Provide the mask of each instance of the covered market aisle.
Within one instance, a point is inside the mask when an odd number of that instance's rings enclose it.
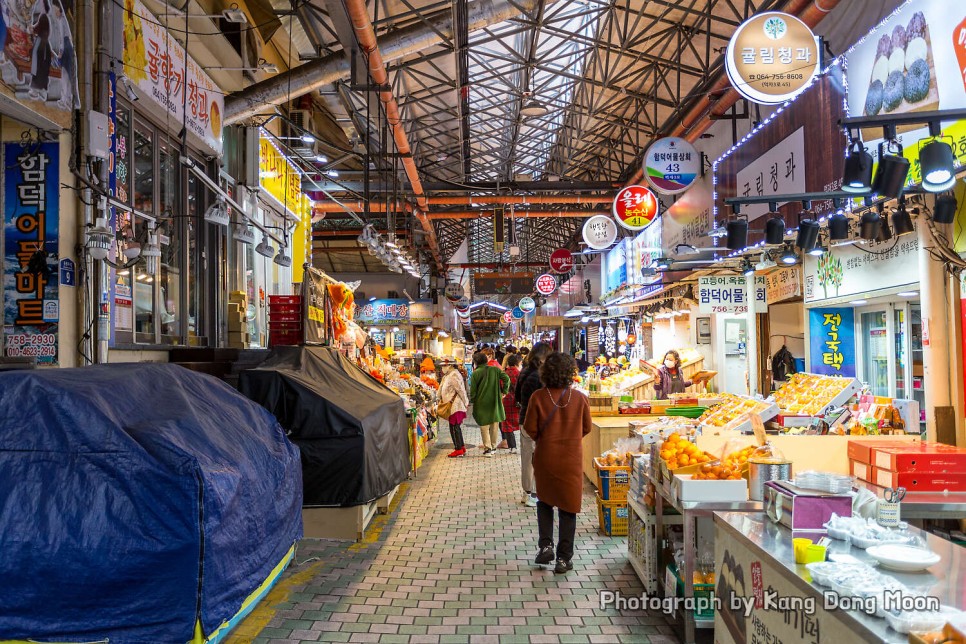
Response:
[[[573,574],[561,575],[531,566],[535,551],[535,511],[519,503],[519,456],[502,453],[493,458],[481,458],[479,449],[471,450],[473,457],[446,459],[447,446],[440,442],[415,479],[404,484],[405,492],[397,497],[390,514],[378,517],[361,543],[305,539],[299,545],[297,559],[276,588],[228,638],[229,644],[332,641],[351,642],[646,642],[662,644],[678,641],[664,617],[658,613],[600,610],[598,594],[601,590],[619,591],[626,596],[640,597],[642,586],[627,562],[626,539],[600,536],[592,487],[585,491],[583,511],[579,516]],[[479,444],[479,430],[474,426],[466,434],[468,444]]]

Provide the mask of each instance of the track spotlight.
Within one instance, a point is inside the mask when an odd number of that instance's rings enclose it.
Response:
[[[738,250],[747,247],[748,221],[744,219],[737,219],[727,222],[726,227],[727,232],[726,243],[726,247],[730,250]]]
[[[743,261],[740,269],[742,274],[747,277],[753,276],[755,273],[755,266],[746,257]]]
[[[767,244],[774,245],[778,245],[784,243],[785,225],[784,219],[778,214],[767,220],[765,227],[765,240]]]
[[[270,258],[274,256],[275,254],[274,248],[272,246],[267,235],[263,235],[262,241],[257,245],[254,250],[260,255],[264,257]]]
[[[915,231],[914,225],[910,214],[906,208],[904,201],[900,201],[899,207],[893,212],[892,219],[892,225],[895,235],[898,236],[911,233]]]
[[[792,265],[798,263],[798,256],[794,248],[790,244],[786,244],[784,249],[780,256],[780,263],[787,265]]]
[[[845,240],[849,238],[849,221],[847,216],[841,210],[829,217],[828,222],[829,237],[830,241],[834,241]]]
[[[930,192],[942,192],[952,187],[955,182],[955,161],[952,149],[948,143],[937,138],[922,147],[919,154],[923,188]]]
[[[273,261],[278,265],[284,267],[291,267],[293,262],[292,257],[286,254],[286,250],[284,246],[281,246],[275,256]]]
[[[902,148],[898,143],[890,142],[880,144],[879,164],[872,183],[872,190],[875,194],[891,198],[898,198],[902,193],[910,167],[910,161],[902,156]],[[892,153],[890,149],[894,143],[897,152]]]
[[[860,237],[865,240],[870,241],[874,241],[878,236],[881,223],[881,215],[876,211],[869,208],[862,216],[860,223]]]
[[[825,246],[819,241],[819,242],[807,251],[809,255],[813,256],[818,257],[824,254],[826,250]]]
[[[937,195],[934,206],[932,216],[934,222],[938,224],[949,224],[954,222],[957,214],[958,204],[955,195],[951,192],[946,192]]]
[[[881,221],[875,241],[882,243],[886,242],[892,239],[893,235],[892,231],[889,225],[888,216],[886,213],[881,213]]]
[[[654,260],[654,268],[658,270],[667,270],[671,264],[671,260],[669,258],[661,257]]]
[[[860,193],[868,192],[871,188],[872,183],[873,161],[871,154],[863,147],[860,139],[855,139],[850,146],[846,157],[842,188],[843,192]]]
[[[795,245],[804,251],[807,252],[814,248],[818,240],[820,229],[818,222],[811,219],[805,219],[800,222],[796,241]]]

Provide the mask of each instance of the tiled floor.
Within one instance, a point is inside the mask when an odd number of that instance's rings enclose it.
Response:
[[[531,564],[535,553],[535,513],[520,503],[519,457],[502,451],[492,458],[483,458],[478,448],[462,459],[449,459],[442,441],[395,501],[390,515],[377,517],[364,543],[306,540],[300,544],[296,562],[269,596],[229,638],[229,642],[281,643],[314,641],[373,642],[678,642],[662,614],[628,613],[599,609],[600,590],[618,590],[627,595],[640,595],[642,588],[625,559],[626,539],[599,536],[593,490],[588,487],[578,525],[574,571],[562,577]],[[478,429],[467,430],[467,441],[479,444]]]

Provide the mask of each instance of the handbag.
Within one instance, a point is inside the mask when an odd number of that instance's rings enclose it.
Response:
[[[543,430],[553,418],[556,413],[563,398],[567,394],[568,390],[566,388],[561,394],[553,408],[543,422],[538,424],[536,437],[534,439],[535,443],[538,439]]]
[[[436,413],[437,417],[445,420],[449,419],[453,412],[453,405],[452,401],[448,401],[444,402],[440,402],[437,406]]]

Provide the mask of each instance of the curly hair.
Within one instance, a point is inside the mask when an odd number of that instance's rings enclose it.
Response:
[[[525,362],[525,366],[539,369],[545,359],[554,351],[549,343],[541,342],[536,344],[535,344],[529,353]]]
[[[548,388],[566,388],[572,386],[577,370],[576,362],[568,354],[560,352],[553,352],[546,359],[540,367],[539,373],[541,382]]]

